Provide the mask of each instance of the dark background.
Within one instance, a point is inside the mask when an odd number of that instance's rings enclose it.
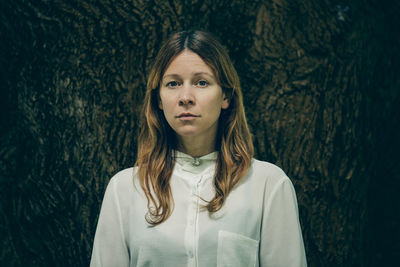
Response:
[[[400,163],[398,154],[400,149],[398,129],[400,125],[399,31],[400,15],[399,1],[332,1],[326,0],[210,1],[143,1],[1,0],[0,5],[0,76],[1,80],[0,185],[0,266],[88,266],[98,214],[105,188],[111,176],[123,168],[132,166],[135,161],[139,114],[150,64],[163,41],[173,32],[194,27],[212,31],[227,46],[241,79],[247,116],[254,138],[257,158],[275,163],[286,171],[296,187],[302,226],[309,266],[394,266],[400,253],[399,220]]]

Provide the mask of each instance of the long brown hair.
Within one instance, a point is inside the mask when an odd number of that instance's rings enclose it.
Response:
[[[210,212],[214,212],[220,209],[232,188],[243,178],[250,166],[253,155],[253,146],[245,115],[241,89],[238,75],[225,49],[210,33],[199,31],[182,31],[172,35],[161,48],[152,66],[148,79],[142,114],[141,132],[139,136],[137,161],[139,180],[147,199],[148,212],[146,218],[147,222],[153,225],[161,224],[171,215],[173,208],[173,198],[170,186],[170,180],[174,166],[174,150],[177,144],[175,133],[169,125],[158,105],[160,84],[165,71],[173,59],[184,50],[189,50],[199,55],[212,70],[225,95],[229,98],[229,106],[227,110],[222,110],[220,115],[217,136],[216,149],[218,153],[214,178],[215,196],[204,207]]]

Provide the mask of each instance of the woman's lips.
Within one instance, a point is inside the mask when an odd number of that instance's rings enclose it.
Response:
[[[199,115],[195,115],[190,113],[183,113],[175,117],[181,120],[191,120],[195,119],[199,117]]]

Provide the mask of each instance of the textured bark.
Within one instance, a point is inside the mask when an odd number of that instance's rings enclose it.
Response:
[[[296,187],[309,266],[373,266],[379,264],[390,265],[400,251],[398,202],[394,197],[400,188],[399,139],[396,131],[400,124],[399,59],[398,14],[400,10],[398,2],[309,0],[305,1],[276,0],[264,1],[126,1],[15,0],[0,2],[1,58],[0,208],[0,235],[2,239],[0,266],[87,266],[101,202],[109,178],[119,170],[134,165],[139,117],[148,70],[159,47],[171,32],[194,27],[208,30],[216,34],[227,47],[241,78],[247,115],[254,137],[257,158],[275,163],[286,171]]]

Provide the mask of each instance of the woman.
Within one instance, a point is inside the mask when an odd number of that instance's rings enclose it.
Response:
[[[185,31],[174,34],[162,47],[156,58],[148,79],[146,95],[144,103],[142,129],[138,143],[138,159],[135,167],[121,171],[112,178],[106,190],[97,227],[91,262],[91,266],[284,266],[306,266],[304,247],[299,223],[296,196],[291,182],[282,170],[272,164],[252,159],[253,149],[250,133],[246,122],[238,76],[225,50],[210,34],[199,31]]]

